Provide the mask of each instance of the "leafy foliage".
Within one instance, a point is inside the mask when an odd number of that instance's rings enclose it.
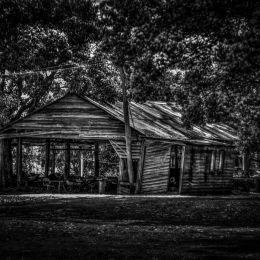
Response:
[[[26,0],[22,1],[10,0],[0,0],[0,74],[19,72],[12,76],[1,77],[0,90],[1,124],[17,118],[67,91],[75,91],[102,101],[112,102],[120,97],[118,67],[124,67],[127,77],[129,98],[141,102],[148,99],[157,100],[175,101],[183,107],[185,124],[189,127],[195,123],[204,124],[208,122],[224,122],[237,128],[241,141],[239,145],[242,149],[254,151],[260,148],[260,95],[259,91],[260,39],[260,1],[246,0],[198,0],[194,1],[184,0],[103,0],[97,5],[89,0],[72,1],[62,0]],[[64,69],[58,71],[49,69],[41,73],[18,75],[22,72],[51,67]],[[76,66],[81,66],[76,69],[69,69]]]
[[[241,138],[240,147],[246,150],[257,150],[260,146],[260,126],[259,107],[260,103],[259,86],[257,79],[259,75],[260,6],[258,2],[252,1],[205,1],[201,0],[193,1],[173,0],[143,1],[137,0],[114,1],[106,0],[101,6],[102,21],[105,29],[103,49],[108,51],[116,64],[124,65],[128,72],[129,90],[133,98],[139,101],[149,99],[172,100],[181,104],[184,110],[184,120],[188,128],[194,123],[204,124],[208,122],[224,122],[236,128]]]
[[[97,13],[92,1],[86,0],[74,1],[58,0],[35,0],[16,1],[0,0],[0,72],[1,76],[0,81],[0,106],[2,110],[0,118],[0,125],[19,118],[68,91],[74,91],[84,95],[92,96],[101,101],[108,100],[112,103],[117,96],[116,81],[117,73],[107,65],[105,58],[100,53],[95,51],[95,45],[99,33],[96,27]]]

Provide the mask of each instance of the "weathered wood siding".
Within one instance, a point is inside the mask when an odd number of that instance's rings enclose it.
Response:
[[[169,173],[170,153],[171,145],[166,143],[155,142],[157,143],[148,143],[146,146],[146,150],[144,166],[143,172],[141,189],[141,193],[150,193],[148,194],[157,193],[163,193],[167,192],[168,188]]]
[[[124,123],[115,118],[105,111],[91,103],[75,95],[68,95],[63,98],[53,103],[13,124],[10,130],[8,135],[10,137],[29,136],[55,138],[88,139],[124,139]],[[9,133],[14,129],[16,133]],[[134,130],[132,136],[136,136]],[[21,132],[26,131],[25,134]]]
[[[233,149],[229,148],[221,147],[205,147],[187,146],[186,148],[184,162],[184,167],[182,183],[181,193],[185,194],[186,193],[202,194],[209,193],[227,193],[231,191],[233,182],[234,160],[234,153]],[[215,170],[211,172],[206,172],[206,160],[207,152],[210,152],[214,150],[216,155],[215,159],[216,165]],[[220,157],[220,151],[225,151],[223,171],[219,170],[218,168]],[[190,159],[193,157],[193,160]]]
[[[115,150],[117,154],[120,158],[127,158],[126,147],[126,145],[125,141],[113,141],[111,140],[110,142],[113,147]],[[141,142],[132,142],[131,147],[132,155],[132,159],[140,159],[141,147]]]

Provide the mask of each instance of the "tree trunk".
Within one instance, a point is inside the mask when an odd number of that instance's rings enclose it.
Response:
[[[126,85],[125,72],[123,67],[120,67],[120,71],[122,84],[123,100],[123,110],[124,114],[125,132],[126,147],[127,159],[127,167],[129,179],[130,189],[130,194],[133,194],[134,192],[134,175],[132,159],[131,144],[131,131],[129,119],[129,106],[127,98],[126,87]]]

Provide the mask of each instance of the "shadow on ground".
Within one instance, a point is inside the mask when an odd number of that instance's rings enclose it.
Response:
[[[54,195],[2,195],[0,199],[0,247],[1,259],[221,259],[260,259],[260,197],[254,197],[154,197],[94,196]]]

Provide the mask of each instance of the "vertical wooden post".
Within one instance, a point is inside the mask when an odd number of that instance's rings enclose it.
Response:
[[[123,181],[124,180],[123,176],[124,172],[124,162],[122,158],[119,158],[119,183]]]
[[[5,164],[5,181],[7,186],[12,186],[13,182],[13,178],[12,161],[12,150],[11,139],[6,139],[4,140],[5,146],[4,152]]]
[[[175,165],[175,169],[181,168],[180,167],[180,165],[178,165],[178,146],[176,145],[174,145],[174,153]]]
[[[54,174],[55,174],[55,170],[56,162],[55,161],[56,157],[56,153],[55,149],[53,149],[52,158],[52,163],[51,167],[52,167],[51,173]]]
[[[0,186],[1,188],[5,188],[5,169],[4,154],[4,140],[1,140],[0,138]]]
[[[125,168],[124,159],[123,158],[119,158],[119,177],[118,182],[117,193],[120,194],[121,194],[121,188],[122,182],[126,181],[127,180],[128,182],[128,175],[126,171],[125,172]]]
[[[181,160],[180,173],[179,188],[179,194],[181,194],[182,188],[183,177],[185,165],[185,152],[186,148],[184,145],[182,148],[182,155]]]
[[[119,67],[121,78],[122,83],[123,101],[124,120],[125,126],[125,138],[126,142],[127,162],[127,166],[129,179],[130,189],[130,190],[131,195],[134,191],[134,174],[132,158],[131,145],[131,130],[129,118],[129,106],[127,98],[126,89],[126,85],[125,72],[123,67]]]
[[[46,139],[45,148],[45,177],[48,177],[49,173],[49,169],[50,155],[50,140],[48,139]]]
[[[98,142],[95,143],[94,154],[94,169],[95,177],[99,177],[99,146]]]
[[[66,140],[65,145],[65,179],[69,179],[68,178],[70,174],[70,141],[68,140]]]
[[[12,167],[12,162],[11,143],[11,139],[3,139],[1,140],[0,141],[0,187],[4,188],[13,184]]]
[[[83,177],[84,171],[84,162],[83,151],[80,151],[80,176]]]
[[[242,158],[242,169],[245,175],[249,174],[248,173],[248,154],[245,152],[244,151]]]
[[[141,189],[142,180],[144,164],[145,160],[145,152],[146,150],[145,143],[146,142],[142,141],[141,146],[140,158],[139,160],[137,176],[137,183],[135,191],[135,195],[136,194],[140,193]]]
[[[18,138],[17,149],[17,159],[16,157],[17,161],[16,163],[17,169],[17,187],[19,188],[21,186],[22,180],[22,138]]]

